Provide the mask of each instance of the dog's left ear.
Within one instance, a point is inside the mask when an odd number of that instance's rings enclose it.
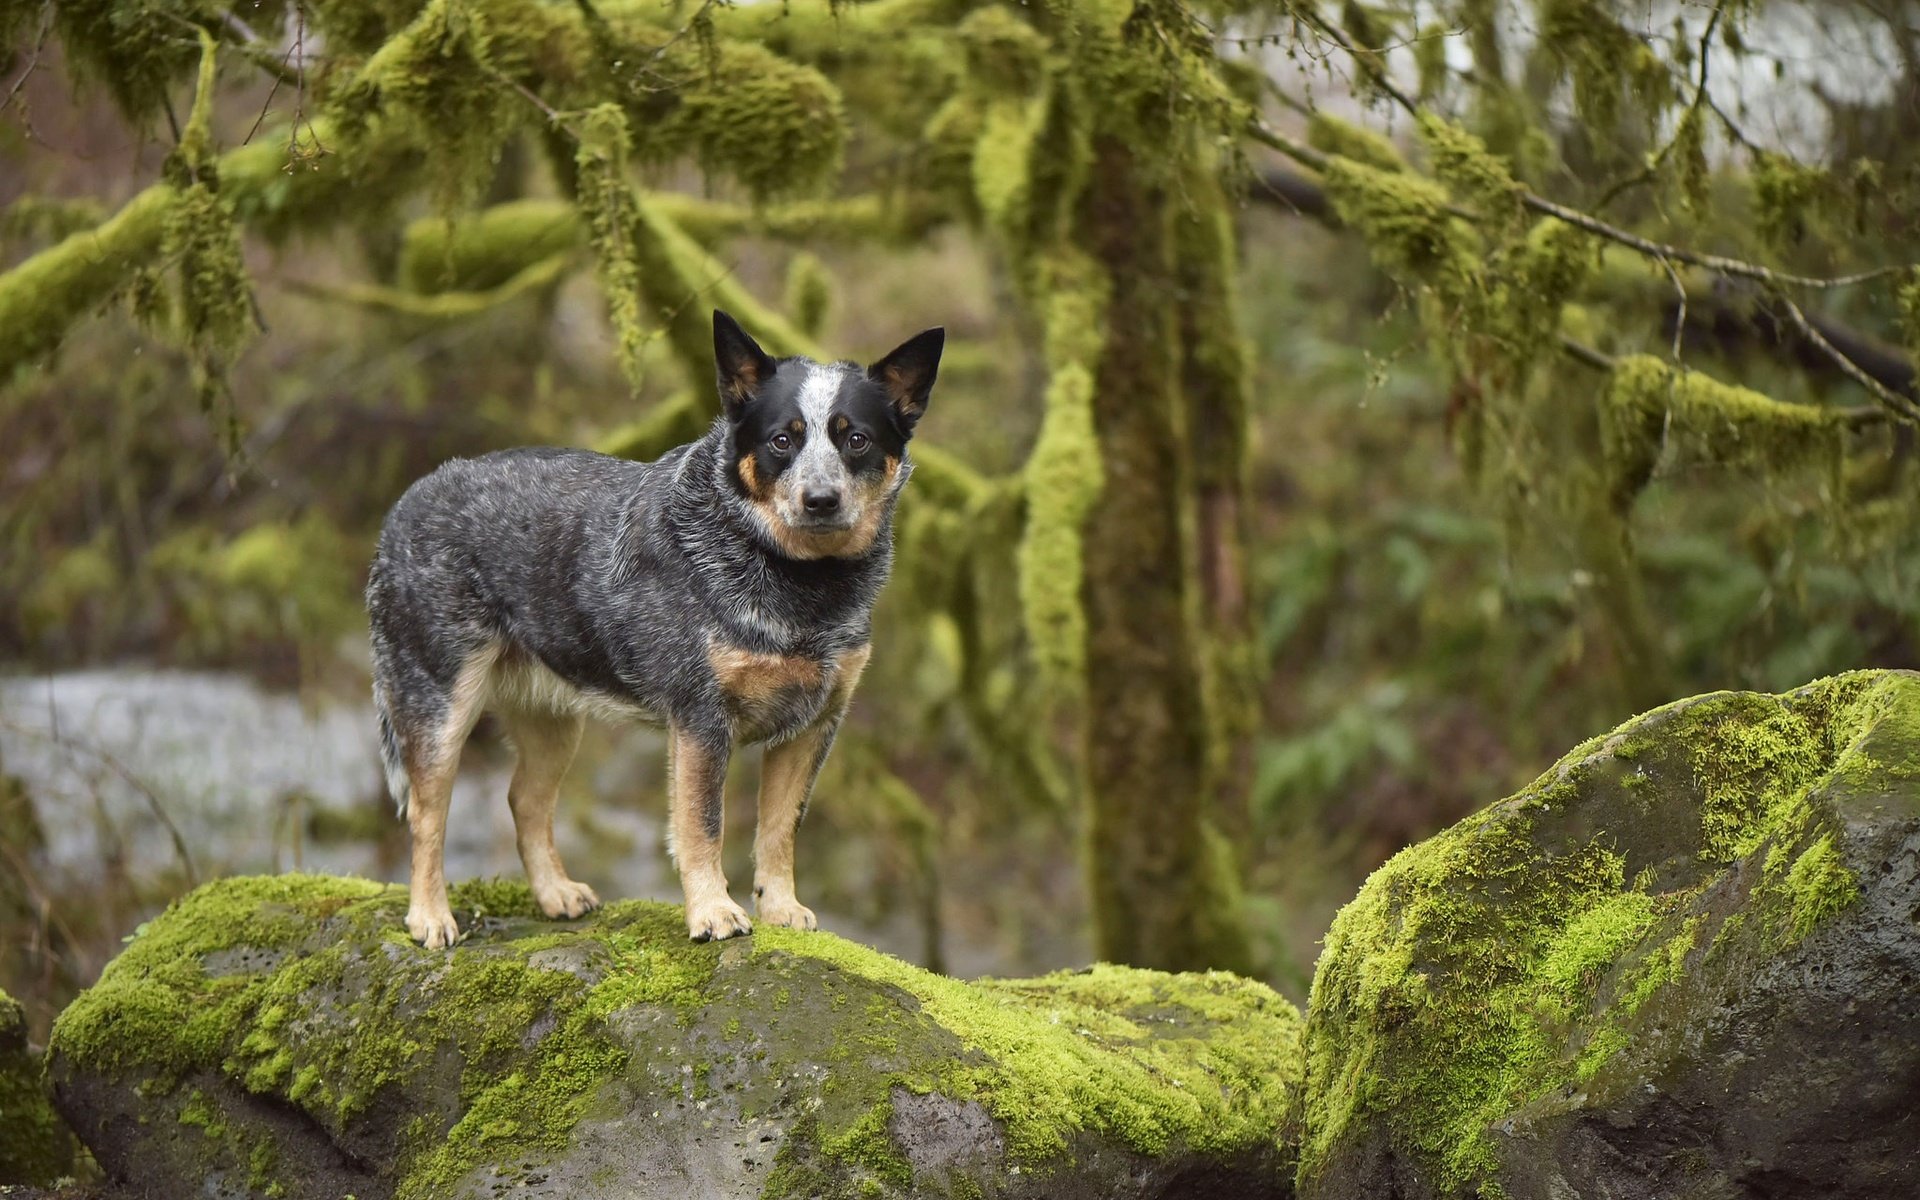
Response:
[[[944,328],[933,328],[917,334],[868,368],[868,377],[886,390],[904,431],[910,434],[926,409],[944,346]]]

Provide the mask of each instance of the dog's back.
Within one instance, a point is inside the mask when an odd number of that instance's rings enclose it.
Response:
[[[408,803],[407,747],[429,731],[440,736],[450,707],[479,698],[459,694],[475,687],[476,663],[503,653],[565,658],[586,683],[612,688],[608,655],[597,650],[598,633],[579,592],[599,575],[592,557],[607,554],[623,523],[638,519],[687,448],[683,446],[655,464],[643,464],[578,450],[535,446],[451,461],[412,485],[391,510],[382,530],[366,593],[372,636],[375,693],[388,785],[402,812]]]

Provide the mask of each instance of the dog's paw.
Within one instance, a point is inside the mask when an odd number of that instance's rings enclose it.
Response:
[[[745,911],[727,896],[723,895],[715,899],[688,905],[687,920],[690,938],[697,942],[719,940],[752,932],[752,922]]]
[[[591,887],[570,879],[561,879],[534,889],[536,904],[549,919],[571,919],[579,917],[600,907],[601,902]]]
[[[410,909],[405,919],[406,928],[413,939],[429,949],[449,948],[461,939],[462,935],[450,909],[443,906],[435,910],[424,910]]]
[[[781,899],[762,897],[756,901],[756,918],[768,925],[806,930],[818,929],[817,917],[813,911],[791,898]]]

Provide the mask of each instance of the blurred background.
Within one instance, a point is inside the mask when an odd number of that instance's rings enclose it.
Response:
[[[217,874],[300,869],[405,879],[405,833],[381,785],[369,700],[362,584],[382,514],[408,484],[447,458],[529,443],[630,448],[636,425],[686,393],[668,337],[643,339],[626,373],[595,272],[571,267],[440,312],[382,291],[424,227],[456,221],[425,193],[312,232],[242,227],[257,330],[210,393],[193,350],[157,326],[138,277],[0,382],[0,986],[25,1003],[38,1031],[168,899]],[[1843,463],[1755,474],[1700,456],[1668,460],[1633,502],[1631,558],[1604,572],[1562,497],[1598,460],[1561,432],[1603,383],[1579,363],[1556,362],[1525,389],[1533,457],[1490,471],[1462,437],[1476,382],[1433,346],[1418,287],[1379,266],[1363,237],[1317,211],[1311,172],[1257,147],[1231,179],[1233,318],[1247,350],[1244,581],[1254,715],[1230,765],[1235,815],[1223,821],[1240,883],[1249,968],[1300,1000],[1331,914],[1393,852],[1515,789],[1582,740],[1661,700],[1718,688],[1784,689],[1852,666],[1920,667],[1920,545],[1914,535],[1912,431],[1879,425],[1850,434]],[[1483,7],[1483,26],[1443,9],[1351,10],[1340,27],[1394,42],[1394,78],[1456,72],[1420,93],[1500,142],[1485,98],[1488,30],[1503,36],[1516,171],[1551,194],[1590,206],[1648,161],[1652,180],[1609,216],[1702,247],[1830,274],[1913,259],[1920,47],[1911,5],[1776,4],[1737,23],[1691,4],[1615,16],[1671,67],[1672,93],[1651,120],[1595,127],[1539,30],[1563,5]],[[799,839],[801,892],[829,929],[954,974],[1022,975],[1095,958],[1076,705],[1018,709],[1035,684],[1018,619],[929,620],[924,598],[942,585],[943,539],[913,525],[922,479],[902,502],[903,560],[879,613],[874,661]],[[944,323],[952,346],[920,441],[990,479],[1020,471],[1041,431],[1048,366],[1004,254],[963,220],[881,239],[777,237],[750,228],[715,250],[732,281],[845,357],[869,360],[920,328]],[[171,88],[173,116],[138,115],[74,57],[32,4],[0,55],[0,271],[88,229],[162,178],[192,91],[192,54]],[[1704,284],[1681,312],[1663,271],[1641,267],[1563,325],[1608,354],[1665,353],[1683,325],[1688,364],[1787,402],[1851,411],[1872,404],[1864,388],[1764,322],[1722,320],[1726,292]],[[656,732],[595,727],[565,787],[558,836],[571,870],[607,897],[679,898],[663,845],[663,744]],[[1415,157],[1412,122],[1287,13],[1239,14],[1213,44],[1228,72],[1265,79],[1257,104],[1275,127],[1331,145],[1347,120]],[[1801,227],[1776,237],[1752,157],[1724,131],[1707,140],[1699,179],[1682,180],[1659,155],[1700,71],[1696,40],[1725,60],[1710,97],[1745,137],[1809,171]],[[519,874],[504,795],[511,753],[484,724],[468,749],[453,807],[450,875]],[[287,171],[326,170],[333,147],[301,148],[283,81],[236,67],[220,76],[210,122],[222,149],[255,134],[289,144]],[[502,138],[472,206],[552,199],[573,188],[533,124]],[[1817,291],[1809,310],[1877,347],[1885,381],[1912,392],[1891,289]],[[728,874],[747,878],[757,751],[739,759],[728,793]],[[648,164],[650,190],[730,201],[740,188],[683,160]],[[1013,587],[1017,522],[971,553],[980,604]],[[879,169],[855,95],[846,174]],[[281,64],[294,62],[292,22],[261,37]],[[1025,714],[1016,736],[978,711],[998,703]],[[1446,48],[1416,63],[1423,29]]]

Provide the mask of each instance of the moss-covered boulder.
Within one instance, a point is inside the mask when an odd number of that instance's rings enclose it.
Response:
[[[691,944],[675,906],[620,902],[576,923],[539,921],[523,886],[492,883],[455,889],[454,904],[471,936],[452,952],[422,950],[403,933],[404,889],[357,880],[285,875],[224,880],[201,887],[148,925],[56,1023],[49,1058],[58,1104],[111,1177],[164,1194],[397,1197],[1086,1196],[1286,1196],[1294,1157],[1279,1135],[1299,1079],[1299,1014],[1268,988],[1225,974],[1179,975],[1106,967],[1030,980],[964,983],[927,973],[831,935],[760,928],[750,939]]]
[[[70,1133],[54,1112],[45,1089],[40,1059],[30,1050],[25,1014],[17,1002],[0,990],[0,1185],[50,1185],[73,1171],[76,1148]]]
[[[1920,675],[1860,671],[1782,695],[1719,693],[1667,705],[1578,748],[1527,789],[1386,863],[1333,923],[1309,1005],[1299,1184],[1303,1198],[1482,1197],[1909,1198],[1920,1195]]]

